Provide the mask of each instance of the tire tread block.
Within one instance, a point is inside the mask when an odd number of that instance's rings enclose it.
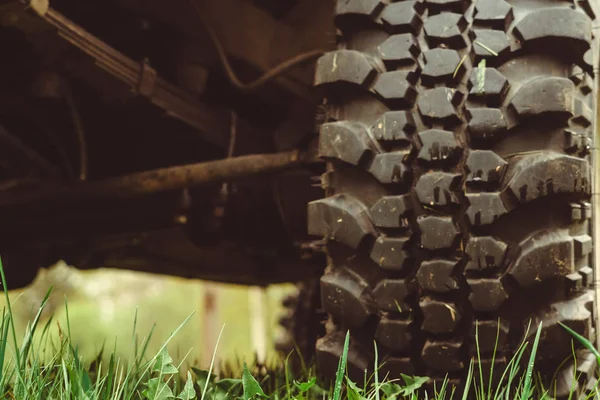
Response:
[[[397,184],[407,186],[410,182],[410,178],[412,174],[412,170],[406,163],[409,153],[406,151],[398,151],[396,152],[380,153],[375,156],[368,170],[381,184]]]
[[[477,24],[490,27],[496,29],[505,29],[512,20],[513,19],[512,8],[505,0],[479,0],[476,4],[474,16],[474,22]]]
[[[587,160],[551,151],[540,151],[529,155],[517,156],[510,162],[510,166],[505,177],[506,187],[516,200],[522,203],[526,203],[546,196],[558,194],[590,194],[591,186],[591,175],[590,166]]]
[[[399,320],[383,317],[379,323],[375,335],[376,341],[389,349],[395,351],[399,351],[406,350],[410,347],[412,339],[412,335],[409,328],[412,321],[408,320]]]
[[[574,115],[574,97],[576,90],[575,86],[570,79],[562,77],[537,77],[522,85],[510,100],[509,107],[519,119],[550,113],[566,114],[570,116]]]
[[[323,158],[337,159],[355,166],[361,164],[369,154],[372,158],[378,151],[377,147],[371,140],[368,133],[367,127],[359,123],[344,121],[323,124],[320,128],[319,145],[319,156]]]
[[[399,2],[388,4],[381,14],[381,19],[387,30],[395,34],[402,33],[407,33],[418,34],[422,24],[422,19],[419,17],[422,12],[422,5],[420,1],[412,0]]]
[[[465,268],[466,271],[479,271],[502,268],[505,264],[505,260],[508,248],[508,245],[502,241],[490,236],[485,236],[481,237],[471,237],[467,243],[465,250],[465,252],[469,260]]]
[[[591,337],[594,333],[594,329],[592,325],[592,310],[594,306],[594,294],[592,290],[587,290],[586,292],[575,298],[568,300],[554,303],[547,309],[535,314],[532,318],[531,326],[536,327],[542,322],[542,332],[538,350],[538,361],[535,363],[541,366],[548,365],[556,365],[555,362],[560,362],[572,355],[572,337],[559,323],[563,323],[579,334],[585,337]],[[528,339],[532,339],[536,333],[536,329],[530,329],[529,335]],[[573,341],[576,350],[582,346],[579,342]]]
[[[375,226],[386,228],[395,228],[408,227],[408,221],[401,217],[405,217],[412,208],[412,204],[409,195],[398,195],[396,196],[385,196],[379,199],[370,209],[371,219]]]
[[[459,200],[456,192],[460,185],[462,176],[459,174],[455,174],[436,171],[425,174],[420,177],[416,184],[415,191],[421,203],[430,206],[444,206],[454,204],[458,204]]]
[[[425,162],[442,163],[454,163],[462,152],[462,149],[454,135],[453,132],[437,129],[431,129],[419,133],[418,136],[420,142],[420,146],[418,154],[418,159]]]
[[[392,35],[381,44],[378,47],[380,57],[385,63],[391,66],[409,65],[415,62],[415,57],[419,56],[420,52],[419,46],[414,35],[405,32],[404,34]]]
[[[422,216],[417,219],[417,221],[421,234],[421,246],[426,249],[432,250],[436,250],[452,248],[457,243],[460,233],[459,229],[453,221],[451,217],[431,216]]]
[[[411,310],[411,306],[406,303],[406,299],[410,294],[414,292],[414,286],[405,280],[401,279],[382,279],[373,290],[373,296],[380,310],[395,313],[403,313]]]
[[[502,283],[499,279],[468,279],[467,281],[471,290],[469,296],[469,300],[474,310],[482,312],[489,312],[498,310],[508,298],[508,295]]]
[[[456,79],[460,80],[462,74],[457,69],[461,64],[461,58],[458,52],[450,49],[434,48],[423,53],[423,62],[424,66],[421,74],[423,82],[429,86],[440,82],[448,84],[452,83]]]
[[[456,328],[462,319],[462,313],[456,304],[434,300],[427,298],[425,298],[420,301],[420,308],[423,313],[424,317],[422,325],[422,329],[430,333],[437,334],[453,332]]]
[[[442,44],[455,49],[459,49],[465,47],[466,43],[465,39],[462,35],[467,26],[467,23],[463,15],[454,13],[442,13],[431,16],[425,21],[424,26],[425,35],[431,48],[437,47]]]
[[[481,183],[486,184],[491,184],[500,183],[508,163],[494,152],[489,150],[474,150],[469,152],[466,163],[466,168],[469,173],[466,182],[469,184],[473,185]]]
[[[476,226],[492,224],[502,216],[508,213],[510,210],[505,203],[500,192],[492,192],[488,193],[468,193],[465,195],[469,205],[466,211],[467,218],[472,226]]]
[[[409,253],[405,251],[410,238],[402,238],[381,236],[376,240],[371,253],[371,259],[381,267],[386,270],[397,271],[403,271],[412,260],[412,258]]]
[[[414,86],[417,80],[417,73],[410,71],[398,70],[400,71],[385,72],[380,74],[373,86],[374,91],[385,100],[397,103],[397,108],[411,108],[417,96],[417,92]]]
[[[486,59],[488,65],[499,65],[500,61],[506,58],[510,53],[510,43],[506,34],[502,31],[483,29],[474,29],[473,34],[474,38],[473,43],[473,47],[476,57],[476,62],[478,62],[482,59]],[[491,49],[494,53],[490,52]]]
[[[375,68],[366,56],[361,52],[353,50],[337,50],[325,54],[318,59],[317,62],[314,82],[316,86],[341,83],[364,86],[375,76],[377,72]]]
[[[335,12],[336,16],[347,14],[356,14],[361,15],[374,16],[377,11],[383,9],[384,3],[380,0],[339,0],[336,4],[336,8]]]
[[[389,356],[384,358],[383,363],[379,369],[380,373],[380,377],[388,377],[391,381],[391,379],[400,378],[402,373],[403,374],[410,376],[414,375],[416,371],[414,364],[410,357],[397,357]]]
[[[458,124],[460,121],[456,107],[460,102],[462,98],[462,93],[455,89],[446,87],[437,87],[437,88],[425,90],[420,95],[418,101],[418,108],[423,118],[426,122],[437,123],[441,122],[445,124]]]
[[[377,18],[384,9],[385,3],[381,0],[337,0],[335,9],[334,20],[336,27],[343,31],[356,31],[365,27],[369,27],[374,25]]]
[[[377,140],[386,141],[394,141],[402,145],[411,145],[410,135],[415,131],[415,122],[411,112],[403,111],[391,111],[383,114],[373,125],[371,129],[373,135]]]
[[[326,274],[321,279],[321,293],[323,308],[329,313],[339,320],[353,327],[359,327],[366,323],[367,318],[378,311],[375,302],[372,297],[367,283],[356,276],[342,269],[338,269],[332,274]]]
[[[509,268],[507,273],[514,278],[522,288],[532,287],[538,283],[546,281],[553,278],[564,277],[574,272],[574,246],[573,239],[566,230],[556,230],[554,231],[545,231],[537,232],[533,234],[520,243],[521,253]]]
[[[339,194],[334,196],[309,203],[308,208],[308,234],[320,236],[335,240],[341,243],[356,249],[366,236],[376,236],[377,232],[370,219],[368,209],[359,201],[354,197],[344,194]]]
[[[335,332],[318,339],[316,345],[316,361],[318,369],[325,377],[334,377],[337,370],[337,366],[342,355],[344,347],[345,337],[345,332]],[[349,345],[347,361],[348,375],[353,381],[358,382],[364,375],[364,371],[371,369],[370,362],[372,355],[359,346],[356,339],[351,337]]]
[[[510,323],[506,320],[500,320],[500,324],[498,324],[498,320],[477,320],[473,325],[470,334],[472,346],[471,347],[471,353],[476,353],[478,349],[483,355],[493,354],[495,349],[501,351],[505,346],[509,332]]]
[[[571,48],[576,48],[581,55],[590,47],[592,27],[592,22],[588,16],[579,11],[564,7],[556,8],[546,8],[538,9],[529,13],[517,22],[514,28],[514,33],[521,42],[523,44],[535,50],[537,42],[546,41],[548,45],[554,43],[554,51],[558,49],[563,50],[563,46],[557,45],[557,40],[568,41]]]
[[[436,259],[422,262],[417,272],[416,278],[422,289],[440,293],[446,293],[459,288],[458,280],[452,275],[458,262],[444,259]]]
[[[461,352],[462,342],[438,341],[427,340],[422,351],[422,358],[426,365],[434,370],[444,372],[453,372],[461,370],[464,368],[464,362]]]
[[[507,130],[507,122],[501,110],[494,108],[471,108],[467,110],[469,118],[468,129],[471,138],[481,140],[493,140],[502,136]]]
[[[489,103],[500,105],[504,99],[509,87],[508,79],[504,76],[495,68],[482,68],[478,67],[473,69],[469,79],[470,95],[476,98],[483,98]]]

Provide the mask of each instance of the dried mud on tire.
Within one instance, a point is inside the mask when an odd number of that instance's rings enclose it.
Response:
[[[337,0],[335,21],[339,31],[339,48],[318,59],[315,83],[326,96],[327,121],[319,127],[319,152],[329,165],[322,179],[325,197],[309,204],[309,233],[327,238],[328,267],[321,281],[322,306],[329,315],[327,334],[316,342],[317,364],[323,374],[334,376],[347,328],[352,333],[348,370],[362,381],[365,369],[373,369],[373,339],[377,342],[380,360],[385,362],[379,375],[405,373],[460,380],[476,353],[474,332],[477,327],[483,369],[492,367],[492,353],[498,336],[494,370],[501,373],[532,322],[529,337],[540,322],[544,322],[537,367],[551,375],[571,353],[571,337],[557,322],[564,323],[586,337],[595,339],[595,299],[592,264],[591,207],[593,115],[595,111],[592,32],[600,7],[596,0],[551,1],[499,0],[423,0],[417,1]],[[579,360],[577,366],[590,383],[594,366]]]

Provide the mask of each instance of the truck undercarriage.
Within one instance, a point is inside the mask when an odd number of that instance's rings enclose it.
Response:
[[[35,1],[5,1],[0,8],[0,42],[7,56],[0,68],[3,78],[0,90],[0,161],[3,185],[0,195],[0,248],[8,267],[10,287],[26,285],[40,268],[62,257],[80,268],[116,267],[243,284],[262,284],[296,281],[320,275],[324,263],[320,242],[306,234],[306,202],[319,197],[318,176],[324,167],[315,156],[315,118],[320,100],[312,88],[313,62],[324,50],[325,37],[335,46],[329,2],[209,1],[129,1],[87,2]],[[314,14],[317,4],[324,12]]]
[[[558,399],[571,387],[576,362],[565,325],[597,344],[597,253],[598,215],[594,212],[598,183],[597,113],[599,46],[596,31],[599,0],[287,0],[110,0],[98,2],[26,0],[0,3],[0,44],[8,56],[0,66],[0,210],[0,253],[10,264],[8,281],[15,286],[27,284],[39,267],[61,258],[81,268],[109,266],[246,284],[305,282],[299,297],[286,302],[288,331],[316,361],[321,375],[334,376],[349,331],[348,372],[358,382],[373,365],[375,340],[386,373],[430,376],[430,385],[447,377],[463,383],[470,363],[502,372],[524,340],[534,340],[530,327],[542,325],[539,370],[548,382],[559,376]],[[593,366],[579,382],[594,386]],[[586,360],[592,353],[576,348]]]

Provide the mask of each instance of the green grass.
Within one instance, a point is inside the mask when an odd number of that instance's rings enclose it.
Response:
[[[179,362],[191,350],[185,362],[208,368],[216,337],[222,324],[228,325],[223,333],[218,358],[222,360],[251,359],[253,355],[250,321],[252,317],[247,287],[228,284],[214,284],[195,280],[120,270],[105,269],[81,271],[58,262],[54,267],[42,272],[34,284],[24,289],[9,292],[17,336],[23,337],[28,321],[33,319],[49,287],[53,289],[40,321],[43,325],[50,316],[54,315],[54,323],[50,325],[48,336],[58,338],[58,324],[66,326],[65,296],[68,301],[71,326],[71,339],[83,357],[90,359],[95,357],[102,345],[115,350],[118,357],[124,360],[130,356],[130,341],[123,338],[130,338],[132,321],[136,318],[136,326],[141,338],[151,330],[153,334],[148,344],[148,352],[155,353],[170,334],[188,315],[193,314],[188,322],[168,345],[168,349],[175,361]],[[282,315],[281,301],[284,296],[294,291],[294,285],[272,285],[266,291],[267,312],[265,316],[268,334],[266,338],[267,350],[270,355],[274,350],[274,340],[282,329],[278,325],[278,317]],[[217,319],[214,324],[214,338],[206,338],[204,292],[210,284],[217,297]],[[0,310],[7,305],[4,296],[0,296]]]
[[[533,341],[524,341],[501,375],[498,385],[487,384],[484,378],[494,372],[481,369],[471,360],[463,389],[454,387],[447,380],[426,395],[422,390],[429,381],[428,377],[402,375],[398,377],[381,376],[377,347],[374,343],[373,375],[365,377],[363,382],[353,382],[347,374],[347,360],[351,337],[347,334],[337,371],[328,384],[316,378],[314,367],[307,367],[300,374],[292,375],[287,363],[274,364],[269,367],[241,364],[238,369],[231,368],[228,376],[217,376],[213,372],[215,358],[223,349],[221,343],[229,327],[221,329],[209,369],[205,370],[187,366],[190,352],[176,362],[169,351],[169,345],[193,318],[192,313],[173,329],[155,352],[149,352],[153,329],[140,341],[136,315],[131,322],[131,336],[122,339],[130,351],[127,357],[119,355],[115,346],[102,348],[93,358],[83,356],[74,340],[68,302],[64,303],[65,320],[61,323],[51,317],[42,323],[42,316],[51,296],[48,290],[31,321],[22,332],[17,333],[12,302],[5,291],[6,305],[0,316],[0,399],[166,400],[170,399],[189,400],[264,399],[289,400],[330,399],[371,400],[471,399],[482,400],[529,400],[550,399],[552,391],[543,387],[535,369],[536,353],[543,327],[538,324]],[[598,352],[587,340],[565,326],[575,339],[597,356]],[[586,395],[574,394],[572,399],[591,399],[600,398],[596,390]],[[3,268],[0,260],[0,272],[2,283],[6,286]],[[58,331],[57,337],[49,333],[54,325]]]

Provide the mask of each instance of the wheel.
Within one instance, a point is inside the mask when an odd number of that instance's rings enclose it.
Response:
[[[465,377],[471,358],[476,356],[476,330],[482,359],[475,367],[501,372],[525,336],[533,338],[540,322],[543,330],[536,366],[546,376],[553,376],[562,361],[571,355],[571,338],[558,322],[595,341],[595,296],[592,264],[591,197],[592,173],[591,152],[595,106],[593,26],[598,9],[598,1],[419,0],[415,1],[337,0],[335,21],[339,34],[339,49],[324,55],[317,62],[315,84],[323,90],[328,119],[319,129],[319,155],[327,161],[327,172],[321,177],[326,197],[309,204],[308,228],[311,234],[327,238],[328,267],[321,281],[321,298],[329,319],[327,334],[316,342],[317,366],[323,375],[334,376],[347,329],[351,332],[349,370],[361,383],[365,369],[373,370],[375,339],[380,360],[385,361],[379,375],[415,374],[432,377],[431,383],[447,375],[458,381]],[[497,354],[492,357],[497,337]]]
[[[303,365],[309,366],[314,362],[316,340],[324,334],[323,313],[319,312],[321,300],[318,279],[312,279],[308,281],[299,283],[296,292],[285,297],[282,302],[282,307],[284,311],[279,319],[279,323],[283,329],[284,334],[275,343],[276,351],[286,358],[291,354],[288,360],[290,367],[300,372]]]

